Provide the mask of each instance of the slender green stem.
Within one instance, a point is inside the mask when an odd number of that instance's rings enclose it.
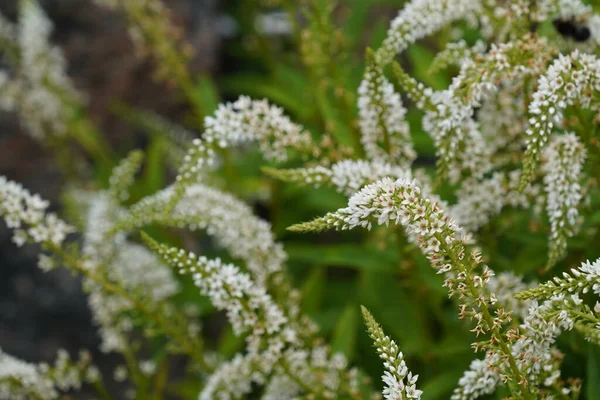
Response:
[[[499,329],[495,324],[486,304],[480,306],[480,308],[484,319],[490,328],[493,337],[495,337],[501,350],[505,355],[511,370],[515,378],[519,379],[524,377],[518,367],[510,349]],[[437,233],[436,236],[445,254],[447,254],[453,264],[461,272],[468,273],[472,272],[459,260],[458,260],[450,250],[441,234]],[[525,381],[517,383],[522,387],[522,397],[526,400],[535,400],[533,396],[527,388],[527,383]],[[478,299],[480,294],[470,281],[467,281],[468,288],[473,299]]]

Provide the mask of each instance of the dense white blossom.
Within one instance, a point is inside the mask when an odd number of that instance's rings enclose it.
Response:
[[[535,298],[540,299],[549,298],[556,295],[585,294],[591,291],[600,296],[600,259],[593,262],[587,261],[582,263],[580,267],[574,268],[567,272],[563,272],[562,277],[556,277],[549,281],[540,285],[540,286],[520,293],[519,297],[525,299],[530,299]]]
[[[0,176],[0,216],[2,216],[8,228],[14,229],[13,240],[19,247],[27,242],[40,243],[50,243],[55,246],[60,246],[68,234],[74,229],[58,218],[55,214],[47,212],[49,203],[36,194],[33,195],[19,184],[12,181],[8,181],[5,177]]]
[[[388,161],[396,164],[409,165],[417,157],[412,145],[410,134],[410,128],[405,118],[406,112],[399,94],[395,92],[393,85],[383,74],[381,70],[375,65],[371,58],[358,92],[359,121],[361,132],[361,141],[367,157],[372,160]]]
[[[118,216],[122,211],[109,194],[105,192],[97,193],[79,193],[87,208],[84,233],[83,254],[87,259],[87,267],[93,271],[100,271],[127,290],[134,291],[150,300],[156,306],[179,291],[179,285],[168,267],[145,247],[127,241],[123,233],[111,234],[111,230]],[[132,319],[126,313],[134,308],[129,300],[117,295],[106,293],[101,286],[86,278],[84,285],[89,292],[88,301],[95,322],[99,327],[103,352],[123,350],[126,340],[126,334],[133,329]]]
[[[459,380],[458,385],[451,396],[451,400],[473,400],[487,394],[492,394],[496,389],[500,382],[500,377],[493,365],[499,362],[499,357],[495,354],[490,353],[484,360],[476,359],[471,362],[468,369]]]
[[[258,142],[261,150],[266,158],[281,161],[287,159],[287,150],[291,148],[305,150],[311,147],[311,134],[301,126],[292,122],[279,107],[270,105],[266,100],[253,100],[246,96],[242,96],[236,101],[232,103],[221,104],[214,115],[205,119],[205,131],[202,139],[193,140],[193,146],[185,157],[178,179],[188,181],[195,178],[204,167],[215,162],[215,149],[251,142]]]
[[[54,387],[53,382],[41,373],[36,365],[22,361],[7,354],[0,350],[0,398],[6,399],[23,400],[34,396],[39,399],[46,400],[56,399],[58,394]]]
[[[60,49],[49,43],[52,24],[35,0],[20,1],[20,12],[18,24],[14,29],[4,20],[0,21],[2,39],[18,54],[12,62],[12,77],[2,82],[2,91],[0,105],[9,111],[16,110],[19,114],[27,132],[37,139],[42,139],[52,136],[66,136],[69,120],[71,116],[64,100],[79,101],[80,96],[76,91],[66,73],[66,62]],[[16,37],[10,34],[16,30]]]
[[[379,65],[389,64],[394,56],[401,52],[414,42],[440,29],[449,23],[458,20],[468,18],[480,12],[482,8],[481,0],[412,0],[406,4],[391,23],[387,35],[382,45],[376,52],[376,59]]]
[[[586,156],[586,149],[575,134],[568,134],[554,137],[544,152],[543,157],[545,161],[543,166],[545,189],[547,195],[546,208],[551,224],[551,230],[549,244],[549,266],[554,265],[565,254],[568,238],[574,235],[578,222],[578,207],[583,197],[582,188],[580,183],[582,169]]]
[[[463,171],[471,176],[480,177],[491,168],[490,151],[479,129],[479,125],[473,118],[473,108],[457,100],[453,89],[435,91],[408,75],[399,65],[395,63],[394,71],[402,87],[406,90],[407,94],[425,114],[422,121],[423,127],[433,139],[436,150],[439,177],[447,177],[454,183],[459,180]]]
[[[532,100],[529,106],[529,126],[526,132],[528,134],[527,149],[522,185],[529,183],[541,153],[552,131],[562,126],[564,110],[577,102],[581,107],[586,108],[590,107],[594,94],[600,90],[600,60],[592,54],[581,53],[577,50],[568,55],[560,55],[548,69],[546,73],[539,78],[536,92],[532,95]]]
[[[254,340],[266,335],[272,335],[284,329],[287,318],[262,285],[255,282],[235,265],[223,262],[219,259],[209,259],[203,256],[198,257],[194,253],[175,248],[171,248],[147,239],[149,245],[164,261],[177,268],[180,273],[190,275],[194,282],[200,289],[201,294],[208,297],[216,308],[227,312],[228,319],[236,333],[251,331]]]

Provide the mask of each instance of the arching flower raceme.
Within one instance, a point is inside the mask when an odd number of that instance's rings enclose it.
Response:
[[[545,189],[547,195],[546,208],[551,224],[551,230],[549,244],[549,259],[548,266],[550,267],[560,260],[566,251],[567,244],[566,242],[569,237],[573,236],[577,228],[578,220],[578,208],[583,196],[581,182],[582,167],[586,157],[586,150],[576,135],[572,133],[554,137],[544,152],[543,157],[545,161],[543,166]]]
[[[590,108],[594,94],[600,91],[600,60],[593,55],[575,51],[568,55],[560,55],[548,69],[546,73],[539,78],[536,92],[533,95],[533,99],[529,106],[529,127],[526,132],[528,136],[526,155],[524,163],[524,171],[521,183],[521,189],[529,183],[536,168],[538,161],[551,132],[562,125],[564,109],[576,103],[583,108]]]
[[[271,275],[281,272],[287,257],[281,244],[276,242],[269,223],[255,216],[251,208],[233,196],[217,189],[203,185],[195,184],[186,187],[180,200],[170,214],[165,214],[164,210],[172,201],[174,194],[173,188],[168,188],[154,195],[145,198],[120,218],[117,226],[119,230],[130,231],[151,223],[177,227],[187,227],[193,230],[200,229],[206,230],[208,234],[215,237],[220,245],[226,249],[235,257],[245,261],[255,280],[264,285]]]
[[[597,295],[600,295],[600,259],[593,262],[587,261],[582,263],[580,267],[572,269],[568,272],[563,273],[563,278],[556,277],[549,281],[540,285],[539,287],[530,289],[519,294],[518,297],[524,299],[545,299],[559,295],[567,295],[579,293],[584,294],[590,291]]]
[[[291,148],[305,151],[311,147],[312,143],[310,134],[302,127],[294,123],[284,114],[282,109],[271,105],[265,100],[253,100],[246,96],[242,96],[237,101],[220,105],[214,116],[205,118],[205,131],[202,139],[194,139],[193,146],[188,152],[181,167],[177,178],[179,182],[190,182],[194,180],[202,168],[215,162],[215,150],[217,149],[250,142],[258,142],[261,150],[266,158],[281,161],[287,159],[287,150]]]
[[[395,55],[401,52],[412,43],[419,39],[431,34],[451,22],[469,17],[481,11],[482,7],[481,1],[451,0],[413,0],[406,4],[391,23],[386,37],[382,45],[375,53],[377,64],[384,65],[390,63]]]
[[[393,85],[384,75],[382,70],[376,65],[373,54],[368,52],[368,64],[365,76],[358,90],[358,103],[361,133],[361,141],[367,157],[372,160],[387,161],[402,165],[410,165],[416,156],[411,141],[409,124],[405,119],[406,110],[403,105],[399,94],[395,92]]]
[[[410,170],[392,164],[379,161],[353,160],[343,160],[333,164],[329,167],[319,166],[286,170],[265,168],[264,171],[271,176],[284,181],[316,186],[329,185],[335,187],[337,191],[342,192],[347,195],[352,195],[366,185],[372,183],[385,177],[398,178],[409,178],[411,174]]]

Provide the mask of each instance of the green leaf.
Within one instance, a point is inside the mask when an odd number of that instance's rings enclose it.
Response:
[[[314,315],[319,309],[322,303],[324,291],[324,286],[326,279],[326,274],[325,276],[326,269],[317,265],[312,270],[304,284],[302,290],[302,308],[305,313],[309,315]]]
[[[341,315],[336,324],[332,339],[332,349],[333,353],[341,353],[345,355],[349,361],[351,360],[355,350],[357,332],[359,320],[358,310],[355,304],[348,304]]]
[[[443,396],[450,394],[464,372],[459,369],[454,369],[439,375],[432,379],[428,380],[426,384],[420,388],[423,392],[422,400],[430,400],[448,398]]]
[[[589,345],[587,368],[586,390],[587,398],[590,400],[595,400],[600,399],[600,349],[596,344],[589,343],[588,347]]]
[[[397,257],[397,252],[392,249],[388,250],[383,250],[366,247],[360,247],[353,244],[341,244],[321,246],[308,244],[287,244],[286,247],[290,261],[305,262],[327,266],[345,267],[363,270],[383,271],[392,272],[396,270]]]
[[[211,115],[217,108],[220,101],[219,94],[218,90],[214,83],[210,78],[205,76],[201,76],[197,81],[195,87],[195,92],[194,94],[197,99],[198,103],[202,106],[202,111],[204,115]]]

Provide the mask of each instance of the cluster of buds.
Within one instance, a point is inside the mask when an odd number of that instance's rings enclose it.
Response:
[[[423,392],[415,387],[418,379],[418,375],[414,375],[409,371],[403,358],[403,354],[399,349],[396,343],[386,335],[381,327],[367,309],[363,307],[362,312],[370,336],[373,341],[380,358],[384,361],[385,372],[382,378],[386,386],[383,391],[384,398],[388,400],[403,399],[420,399]]]

